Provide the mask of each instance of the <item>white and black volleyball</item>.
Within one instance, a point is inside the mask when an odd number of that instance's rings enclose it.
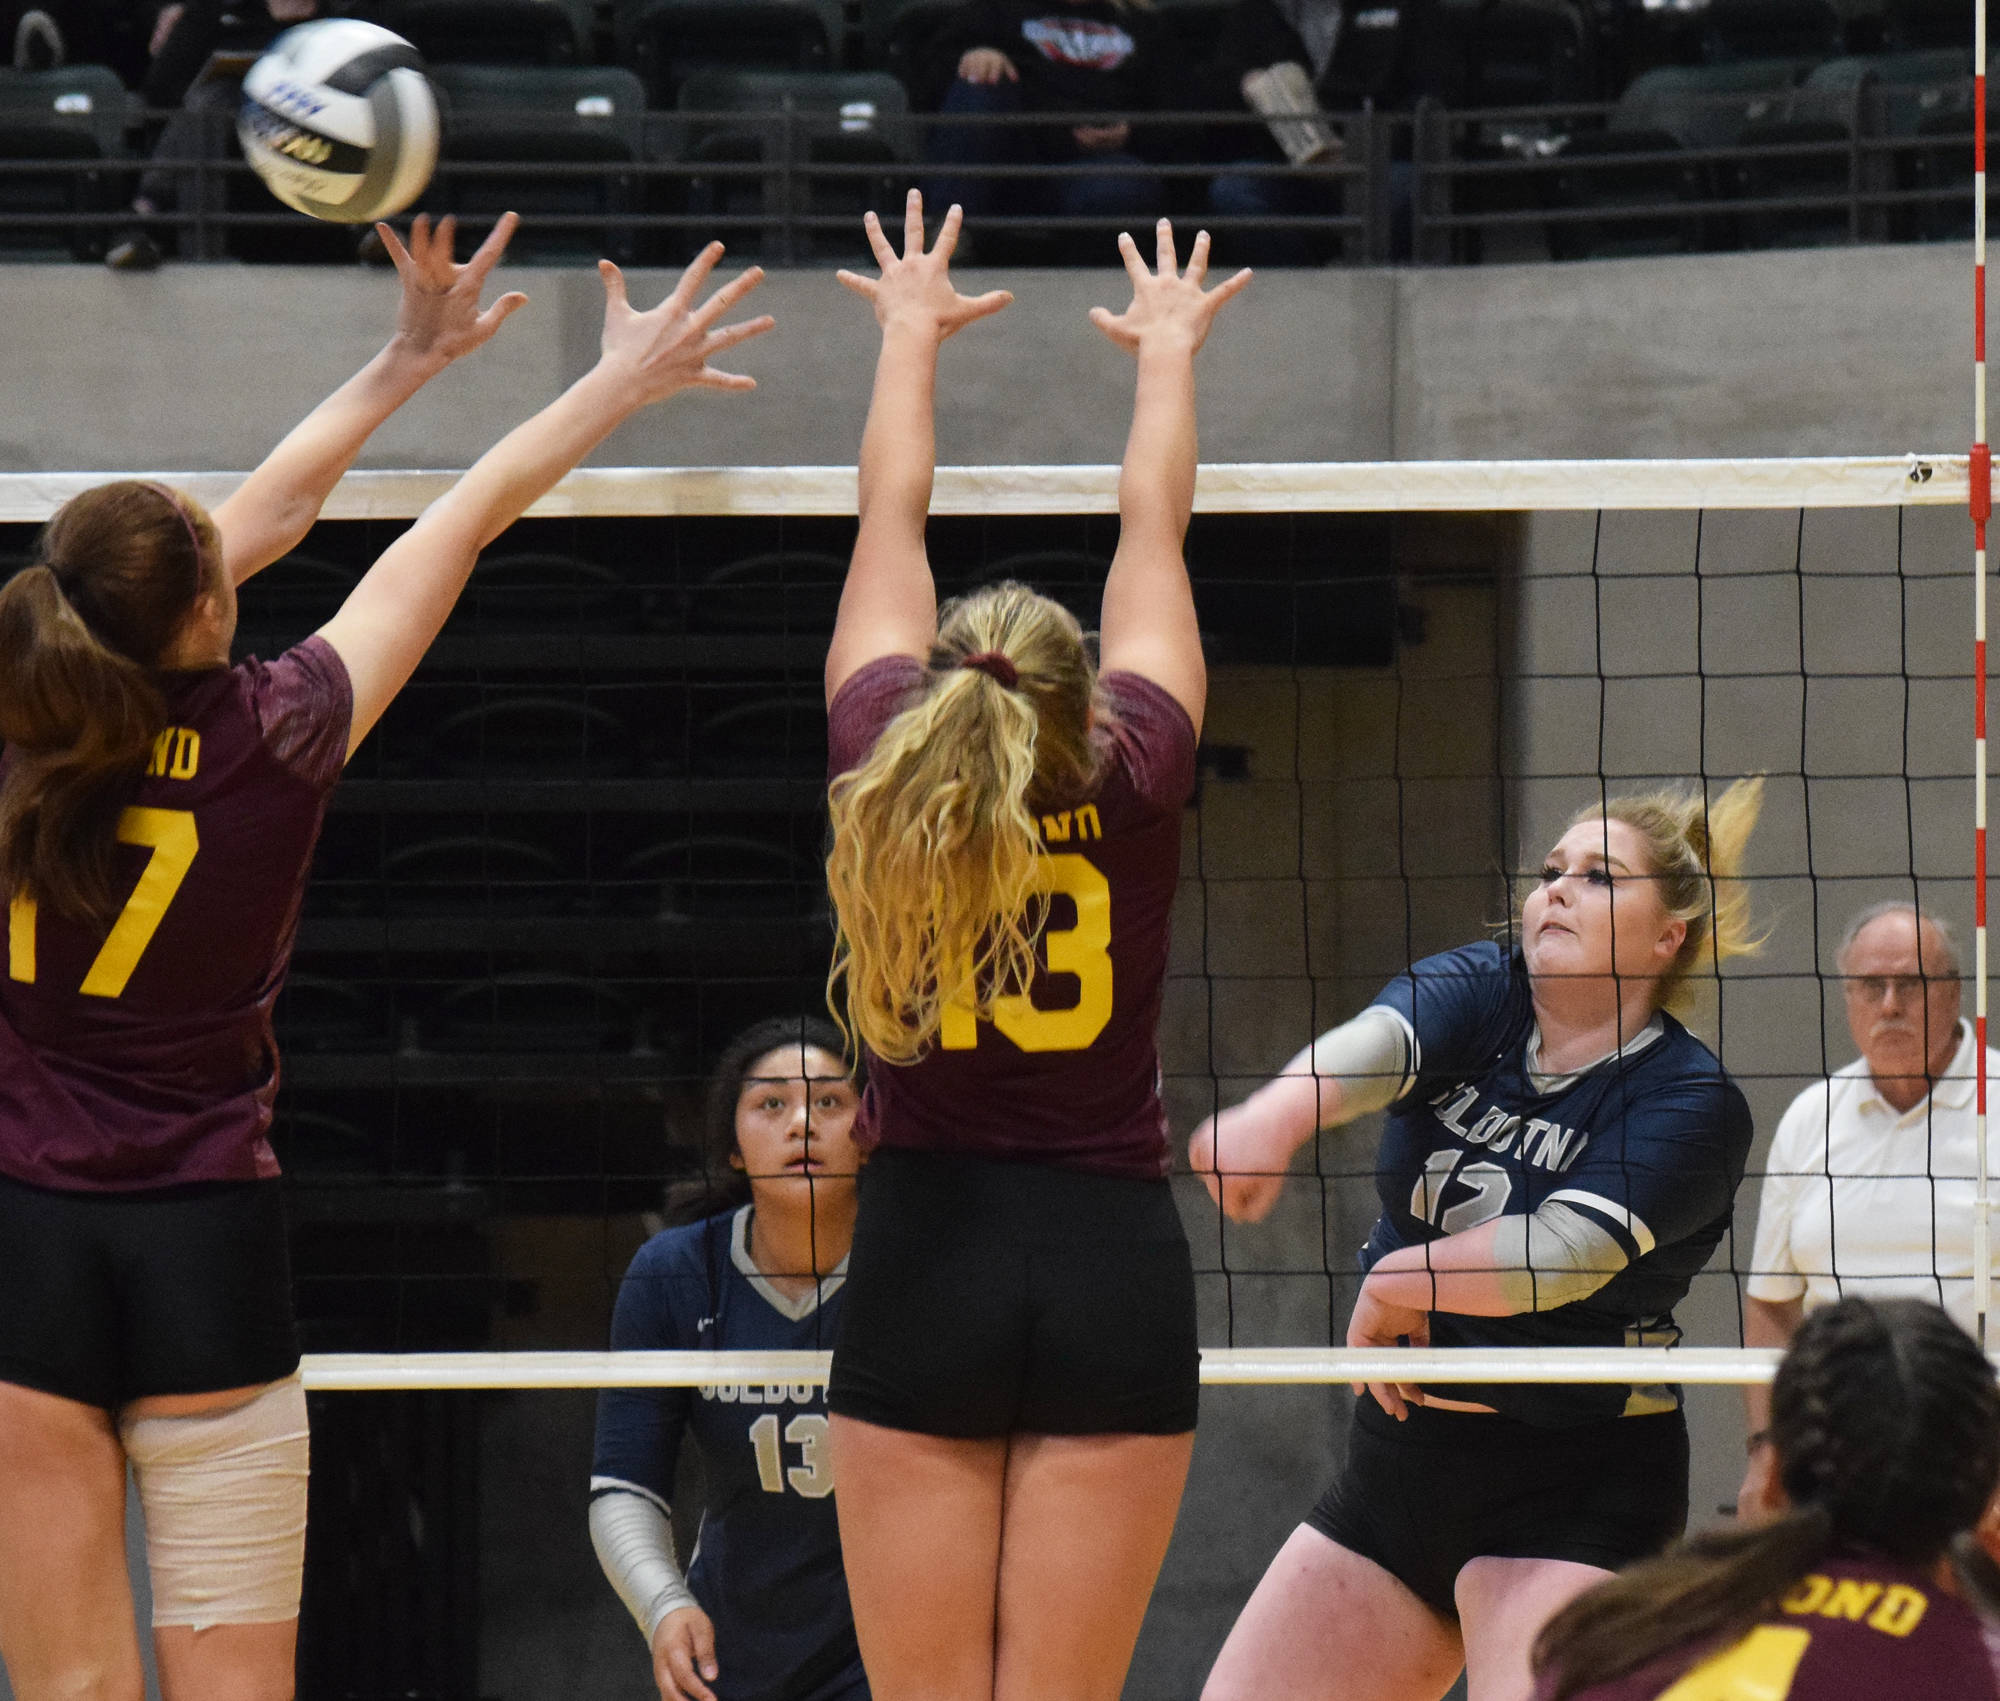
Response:
[[[392,215],[407,207],[429,183],[438,154],[439,120],[436,99],[415,47],[389,30],[358,19],[329,18],[298,25],[282,34],[246,75],[238,126],[243,152],[273,194],[288,205],[317,219],[360,224]]]

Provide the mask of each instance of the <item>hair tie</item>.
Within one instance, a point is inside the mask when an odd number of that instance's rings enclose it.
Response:
[[[984,673],[1009,690],[1017,689],[1019,684],[1019,671],[1008,657],[995,649],[964,656],[958,663],[959,667]]]

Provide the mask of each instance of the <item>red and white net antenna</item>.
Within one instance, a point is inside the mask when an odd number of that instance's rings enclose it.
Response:
[[[1974,439],[1970,467],[1971,512],[1975,535],[1975,851],[1974,896],[1975,916],[1976,1140],[1977,1189],[1974,1218],[1973,1271],[1980,1345],[1987,1346],[1992,1280],[1988,1148],[1987,989],[1987,530],[1992,508],[1991,457],[1987,439],[1986,372],[1986,129],[1987,35],[1986,0],[1974,0],[1974,174],[1975,346]]]

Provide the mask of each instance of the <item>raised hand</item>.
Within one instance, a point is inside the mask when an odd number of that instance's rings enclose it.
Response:
[[[622,271],[608,259],[598,262],[607,297],[598,371],[632,382],[640,392],[641,404],[655,402],[690,386],[736,391],[755,389],[754,378],[722,371],[709,364],[715,356],[773,327],[769,314],[717,328],[719,320],[763,280],[763,270],[753,265],[696,306],[698,295],[724,252],[723,243],[711,242],[686,269],[672,293],[655,308],[641,313],[630,306]]]
[[[427,215],[417,215],[407,248],[388,224],[380,223],[375,227],[397,270],[403,286],[395,336],[411,353],[446,364],[480,347],[494,335],[506,318],[529,301],[524,293],[510,291],[481,312],[480,297],[488,277],[499,262],[518,223],[517,214],[504,213],[470,261],[462,266],[454,262],[455,219],[448,214],[433,228]]]
[[[841,283],[873,304],[878,322],[886,330],[893,324],[930,329],[941,342],[974,321],[1001,311],[1013,301],[1010,291],[996,290],[974,298],[960,295],[950,281],[948,267],[962,223],[962,209],[952,205],[929,252],[925,252],[923,204],[920,192],[911,188],[906,201],[904,253],[898,258],[873,210],[865,214],[864,225],[882,274],[876,279],[842,269],[837,275]]]
[[[1184,274],[1179,268],[1170,220],[1161,218],[1157,227],[1157,271],[1148,271],[1130,234],[1122,232],[1117,242],[1134,289],[1132,303],[1119,315],[1101,306],[1091,309],[1091,322],[1115,344],[1135,354],[1144,343],[1169,339],[1193,352],[1203,345],[1219,308],[1249,284],[1253,273],[1244,268],[1211,290],[1203,290],[1210,244],[1207,231],[1197,233]]]

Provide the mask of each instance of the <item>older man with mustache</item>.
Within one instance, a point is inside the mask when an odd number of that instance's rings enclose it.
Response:
[[[1851,923],[1837,956],[1849,1025],[1860,1058],[1798,1095],[1779,1124],[1767,1163],[1745,1310],[1746,1345],[1785,1347],[1807,1311],[1851,1292],[1874,1298],[1905,1296],[1940,1302],[1968,1332],[1977,1326],[1972,1274],[1972,1221],[1977,1168],[1975,1129],[1975,1041],[1971,1024],[1961,1019],[1960,960],[1946,927],[1908,902],[1887,902],[1865,910]],[[1769,1389],[1747,1388],[1752,1452],[1768,1422]],[[2000,1054],[1987,1050],[1988,1076],[2000,1080]],[[2000,1145],[1989,1145],[1990,1163],[2000,1176]]]

